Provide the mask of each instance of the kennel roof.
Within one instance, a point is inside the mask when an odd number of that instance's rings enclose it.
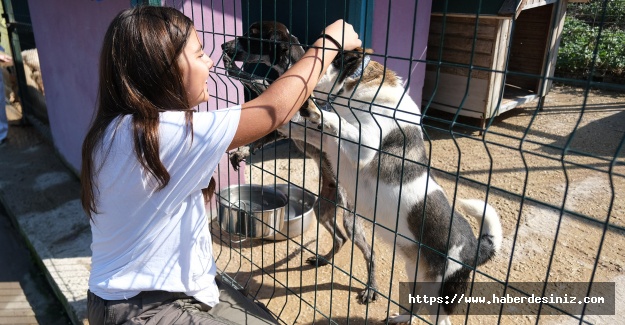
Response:
[[[432,13],[439,14],[453,14],[470,15],[474,16],[478,14],[481,16],[498,16],[517,17],[520,11],[527,9],[549,4],[556,2],[552,0],[434,0],[432,3]],[[569,2],[587,2],[590,0],[569,0]]]

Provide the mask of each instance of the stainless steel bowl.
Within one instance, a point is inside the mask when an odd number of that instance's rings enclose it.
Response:
[[[315,217],[313,212],[317,197],[311,192],[294,185],[284,184],[276,184],[276,189],[288,196],[288,210],[285,216],[285,221],[280,231],[271,236],[264,239],[283,240],[301,235],[310,227]]]
[[[272,237],[279,230],[283,228],[286,212],[286,207],[288,199],[281,191],[275,189],[273,185],[269,186],[265,186],[250,184],[235,185],[222,189],[218,194],[219,203],[218,206],[218,215],[221,228],[229,233],[245,237],[254,238],[261,238]]]

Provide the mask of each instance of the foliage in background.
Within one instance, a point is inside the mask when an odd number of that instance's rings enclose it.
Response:
[[[598,39],[599,43],[593,77],[610,77],[621,78],[625,77],[625,0],[607,0],[607,4],[601,0],[583,4],[577,3],[571,3],[568,7],[558,57],[556,74],[562,76],[571,76],[579,78],[587,78],[591,74],[594,54]],[[606,9],[604,14],[604,4]],[[600,29],[601,33],[599,38]]]
[[[575,17],[577,19],[592,25],[598,25],[601,21],[603,19],[604,24],[613,24],[625,29],[625,1],[621,0],[607,0],[606,4],[604,0],[594,0],[588,3],[569,3],[567,10],[567,15]],[[603,13],[603,6],[606,6],[605,18],[602,17]]]

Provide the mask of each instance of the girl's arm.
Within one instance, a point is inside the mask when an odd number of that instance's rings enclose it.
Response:
[[[338,53],[336,45],[330,40],[319,38],[300,60],[275,81],[261,94],[256,98],[243,104],[239,124],[233,140],[228,149],[235,148],[249,143],[266,135],[289,121],[311,94],[319,80]],[[343,49],[349,51],[361,46],[361,42],[352,26],[341,19],[325,28],[324,33],[340,42],[343,38]]]

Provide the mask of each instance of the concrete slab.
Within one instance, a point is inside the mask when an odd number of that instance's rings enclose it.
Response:
[[[12,124],[10,128],[7,143],[0,148],[0,202],[17,225],[32,253],[41,264],[49,281],[74,324],[86,324],[86,302],[91,253],[90,249],[91,237],[88,219],[82,210],[79,199],[80,183],[78,178],[60,159],[52,145],[40,136],[34,128]]]

